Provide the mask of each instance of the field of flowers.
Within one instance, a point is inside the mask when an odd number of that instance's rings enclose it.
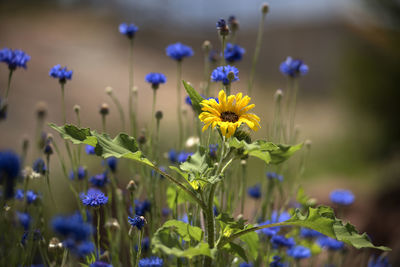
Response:
[[[305,193],[301,183],[311,147],[311,140],[301,140],[296,125],[296,107],[302,76],[311,74],[307,61],[287,56],[278,67],[288,86],[275,92],[273,121],[265,122],[264,115],[253,113],[254,83],[260,51],[262,47],[265,20],[269,12],[269,4],[263,4],[258,14],[260,18],[254,51],[246,51],[236,42],[240,22],[234,17],[216,19],[216,32],[221,43],[213,47],[208,40],[202,44],[204,61],[197,64],[203,67],[204,78],[198,89],[184,78],[185,61],[194,54],[192,48],[180,42],[167,45],[165,52],[176,71],[176,77],[169,77],[167,82],[176,83],[176,118],[170,127],[176,129],[168,145],[169,151],[161,150],[163,111],[158,109],[158,102],[167,102],[171,100],[157,98],[157,93],[167,81],[166,74],[152,71],[144,77],[134,77],[135,47],[136,32],[141,30],[132,23],[123,23],[115,27],[126,41],[129,68],[126,86],[126,99],[119,98],[112,87],[105,88],[105,93],[113,105],[102,104],[99,110],[102,126],[100,130],[89,129],[80,122],[83,114],[79,105],[73,107],[75,118],[68,118],[65,100],[70,81],[75,78],[73,70],[62,64],[49,67],[49,76],[59,88],[62,126],[47,120],[48,110],[44,102],[37,105],[35,135],[24,140],[20,154],[4,147],[0,151],[1,214],[0,219],[0,266],[141,266],[342,266],[390,266],[387,256],[391,249],[380,244],[374,244],[367,233],[361,233],[342,216],[348,206],[352,205],[356,197],[350,190],[338,188],[330,193],[331,207],[320,204]],[[0,100],[0,128],[11,110],[8,99],[13,93],[14,73],[30,68],[31,56],[21,50],[3,47],[0,51],[1,67],[8,68],[7,87],[2,92]],[[67,205],[76,209],[75,213],[68,213],[59,208],[61,199],[53,192],[54,173],[60,173],[69,186],[63,189],[73,196],[74,202]],[[152,93],[151,114],[142,114],[138,107],[141,100],[134,79],[145,79]],[[253,57],[246,88],[237,88],[234,83],[240,79],[240,70],[234,65],[241,60],[245,53]],[[262,161],[265,175],[255,182],[249,183],[249,166],[251,161]],[[109,118],[110,108],[117,111],[120,121],[119,135],[110,136]],[[89,157],[103,170],[97,174],[91,174],[86,161]],[[264,138],[255,140],[253,133],[262,129],[267,133]],[[122,184],[119,178],[123,175],[133,178],[126,184]],[[32,163],[27,160],[28,150],[36,156]],[[58,170],[50,169],[50,162],[57,162]],[[189,106],[194,116],[189,116],[183,105]],[[146,125],[140,125],[139,118],[147,117]]]

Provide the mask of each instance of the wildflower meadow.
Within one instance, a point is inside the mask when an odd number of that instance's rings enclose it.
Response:
[[[84,124],[86,114],[84,106],[66,104],[74,79],[80,79],[80,72],[62,62],[48,66],[48,74],[42,77],[51,81],[60,117],[53,121],[47,116],[52,112],[43,101],[36,106],[34,134],[23,139],[21,149],[0,147],[0,194],[1,207],[0,266],[89,266],[93,267],[230,266],[367,266],[371,267],[390,266],[390,248],[385,244],[376,243],[368,234],[360,232],[345,215],[346,209],[358,200],[358,196],[347,188],[337,188],[329,194],[330,205],[323,205],[305,192],[302,182],[313,144],[301,135],[296,125],[297,103],[302,91],[302,78],[313,74],[314,70],[301,55],[282,55],[281,64],[272,67],[280,72],[286,86],[269,95],[273,113],[268,115],[259,113],[253,100],[258,98],[255,79],[264,71],[257,68],[265,39],[264,28],[271,12],[268,3],[255,7],[253,16],[259,21],[258,32],[252,50],[242,48],[237,37],[241,34],[239,20],[234,16],[216,19],[208,26],[218,38],[217,44],[206,41],[193,48],[180,39],[166,46],[163,52],[169,61],[169,76],[158,67],[154,57],[147,62],[155,68],[143,77],[136,74],[137,65],[135,44],[143,29],[131,21],[113,25],[126,47],[125,64],[126,68],[125,88],[107,87],[98,92],[108,101],[99,106],[97,117],[101,124],[100,129]],[[0,67],[9,74],[1,77],[7,87],[1,88],[0,109],[0,130],[11,114],[24,109],[23,104],[16,106],[8,100],[13,97],[15,80],[21,78],[34,67],[33,57],[19,48],[30,46],[22,43],[17,47],[9,47],[1,42]],[[188,64],[195,64],[202,82],[198,84],[185,77]],[[143,90],[151,93],[151,100],[144,103],[151,112],[144,112],[138,108]],[[242,78],[238,64],[245,57],[251,58],[247,76]],[[176,85],[176,90],[167,99],[158,95],[166,85]],[[173,109],[168,121],[164,111],[159,108],[161,102]],[[167,142],[160,142],[167,128],[173,131]],[[61,180],[68,201],[58,195]],[[197,53],[201,54],[201,62],[189,61]],[[147,88],[137,87],[137,80],[145,81]],[[263,176],[252,176],[255,165]],[[115,115],[116,121],[110,118],[111,111]],[[35,57],[47,57],[45,53]]]

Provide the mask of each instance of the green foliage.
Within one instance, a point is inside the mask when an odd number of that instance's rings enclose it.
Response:
[[[194,202],[190,196],[183,190],[177,187],[173,184],[172,184],[168,186],[166,194],[167,200],[167,204],[170,209],[175,209],[175,205],[178,204],[178,205],[184,203],[190,202],[195,204],[197,202]]]
[[[204,99],[190,84],[185,81],[182,81],[185,89],[191,100],[193,109],[197,114],[199,114],[203,111],[201,111],[201,106],[200,104]]]
[[[136,140],[124,133],[121,133],[112,140],[107,134],[101,134],[91,130],[88,128],[80,128],[73,125],[67,124],[63,126],[58,126],[54,124],[49,124],[51,128],[52,128],[59,132],[62,138],[72,141],[75,144],[85,144],[93,146],[97,155],[106,158],[110,157],[123,158],[127,158],[149,166],[154,168],[154,164],[144,157],[137,144]]]
[[[287,159],[291,156],[297,151],[302,148],[303,144],[298,144],[294,146],[279,144],[278,145],[271,142],[268,142],[264,140],[258,140],[250,144],[244,141],[245,140],[240,141],[236,138],[231,138],[229,141],[229,146],[238,149],[242,150],[243,155],[247,155],[251,156],[256,157],[262,160],[267,164],[277,164],[281,163]]]
[[[255,260],[256,260],[258,256],[259,249],[259,245],[260,243],[258,234],[255,232],[251,232],[251,233],[241,236],[240,239],[242,241],[246,244],[248,253],[254,261]],[[252,225],[248,225],[245,227],[250,228],[252,227]]]
[[[155,250],[160,250],[167,255],[173,255],[177,257],[184,257],[190,259],[196,256],[203,255],[210,257],[214,257],[213,254],[213,250],[210,250],[209,245],[203,241],[202,241],[204,233],[199,227],[189,225],[181,221],[175,220],[170,220],[165,222],[163,226],[158,229],[154,235],[152,242]],[[186,249],[182,248],[184,247],[183,241],[184,241],[190,244],[190,247]]]

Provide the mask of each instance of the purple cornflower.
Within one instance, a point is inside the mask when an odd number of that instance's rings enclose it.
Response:
[[[286,247],[290,248],[294,246],[295,244],[295,242],[294,238],[287,238],[283,236],[279,235],[274,235],[271,239],[270,241],[272,244],[274,248],[282,247]]]
[[[104,205],[108,202],[108,197],[104,195],[104,193],[99,190],[94,188],[90,188],[87,192],[87,194],[81,193],[80,197],[84,205],[94,207],[98,207]]]
[[[294,59],[290,57],[288,57],[285,61],[281,63],[280,68],[281,73],[288,76],[293,78],[304,75],[308,73],[309,69],[307,65],[303,63],[303,61],[298,59]]]
[[[79,166],[76,172],[73,170],[71,170],[69,177],[72,181],[73,180],[76,178],[77,175],[78,180],[82,180],[83,179],[87,176],[87,171],[85,167],[81,166]]]
[[[116,171],[118,160],[116,157],[110,157],[106,159],[107,164],[112,173],[115,173]]]
[[[10,71],[14,71],[17,67],[22,67],[26,69],[27,68],[26,63],[32,58],[27,54],[21,50],[16,49],[14,50],[8,48],[4,48],[0,50],[0,62],[3,62],[7,64]]]
[[[266,176],[269,180],[274,180],[274,179],[281,182],[283,181],[283,176],[281,175],[276,174],[278,173],[272,172],[268,172],[267,171]]]
[[[133,24],[134,23],[129,24],[125,23],[121,23],[119,26],[119,32],[124,35],[126,35],[129,39],[133,38],[135,34],[138,30],[138,27]]]
[[[128,216],[128,220],[129,224],[133,227],[135,227],[139,230],[141,230],[146,222],[145,218],[142,216],[140,216],[136,215],[132,218]]]
[[[26,230],[28,230],[30,226],[31,221],[31,217],[28,213],[16,212],[17,217],[18,221],[23,227]]]
[[[182,59],[186,57],[190,57],[194,55],[192,48],[183,44],[178,42],[179,43],[172,44],[168,46],[167,45],[166,52],[167,56],[168,56],[173,59],[178,61],[182,61]]]
[[[239,72],[237,68],[233,66],[228,65],[226,66],[220,66],[213,70],[211,74],[211,77],[212,81],[217,82],[221,81],[224,85],[227,85],[231,83],[239,80],[238,74]],[[231,71],[233,74],[233,78],[231,81],[228,79],[228,75]]]
[[[229,28],[225,20],[225,19],[220,18],[222,19],[217,20],[216,27],[218,31],[221,36],[225,36],[229,34]]]
[[[12,198],[14,195],[14,191],[15,179],[20,173],[20,167],[21,165],[19,156],[15,153],[11,151],[0,151],[0,181],[3,185],[3,193],[6,199]]]
[[[44,161],[42,158],[39,158],[35,160],[33,164],[32,169],[36,172],[43,175],[45,174],[47,169]]]
[[[140,216],[144,216],[146,212],[150,212],[151,204],[148,200],[141,201],[136,199],[134,200],[135,208],[135,214]]]
[[[26,195],[27,203],[30,204],[34,202],[35,202],[38,197],[38,193],[37,195],[34,191],[30,190],[28,190],[26,193]]]
[[[52,219],[52,224],[53,230],[64,237],[72,240],[75,242],[80,242],[89,239],[93,231],[92,226],[88,223],[84,222],[83,218],[79,212],[77,212],[70,216],[58,216]]]

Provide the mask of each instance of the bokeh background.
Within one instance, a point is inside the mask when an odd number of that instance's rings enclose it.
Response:
[[[338,188],[352,189],[356,196],[356,202],[348,211],[347,217],[361,230],[369,233],[374,242],[392,247],[391,261],[400,265],[400,228],[398,224],[400,217],[400,137],[399,110],[400,92],[399,88],[400,70],[400,5],[398,0],[269,0],[270,12],[267,16],[262,48],[255,78],[254,100],[257,114],[262,118],[262,129],[256,137],[263,137],[272,118],[274,92],[279,88],[286,89],[286,79],[279,71],[279,64],[288,56],[302,58],[310,69],[309,75],[302,77],[297,119],[302,140],[312,139],[312,150],[303,181],[305,191],[321,203],[329,203],[329,191]],[[171,145],[170,139],[175,133],[176,92],[175,63],[165,55],[165,48],[168,44],[180,41],[194,48],[195,56],[184,61],[183,78],[198,87],[203,77],[203,56],[201,47],[204,40],[209,40],[218,50],[219,44],[214,22],[235,14],[241,25],[236,41],[248,51],[241,62],[235,65],[240,69],[240,81],[234,84],[233,91],[245,90],[255,42],[262,1],[254,0],[239,1],[225,0],[214,1],[160,0],[133,1],[125,0],[97,0],[89,1],[67,0],[13,1],[0,1],[0,46],[25,50],[32,57],[27,70],[19,70],[14,73],[9,102],[8,119],[0,124],[0,147],[20,151],[23,135],[34,136],[36,121],[35,111],[37,102],[45,101],[49,107],[48,121],[61,124],[60,91],[57,81],[48,77],[49,68],[58,63],[74,70],[73,79],[66,84],[67,121],[76,122],[72,108],[76,104],[81,105],[82,125],[101,130],[101,119],[98,111],[101,103],[109,102],[111,109],[107,127],[112,136],[118,133],[120,125],[117,111],[104,91],[106,86],[113,86],[115,95],[126,105],[128,92],[128,40],[117,31],[120,22],[134,22],[139,28],[135,38],[135,83],[139,90],[139,124],[143,127],[150,118],[151,90],[143,77],[149,72],[164,72],[169,81],[159,89],[157,108],[165,113],[162,122],[162,150],[167,151]],[[68,195],[64,181],[55,177],[53,185],[58,196]],[[6,90],[8,70],[3,64],[0,68],[0,90]],[[57,169],[59,163],[52,161],[52,168]],[[31,152],[28,163],[35,158]],[[253,174],[263,176],[263,170]],[[192,116],[188,106],[188,119]],[[214,93],[218,88],[214,85]]]

